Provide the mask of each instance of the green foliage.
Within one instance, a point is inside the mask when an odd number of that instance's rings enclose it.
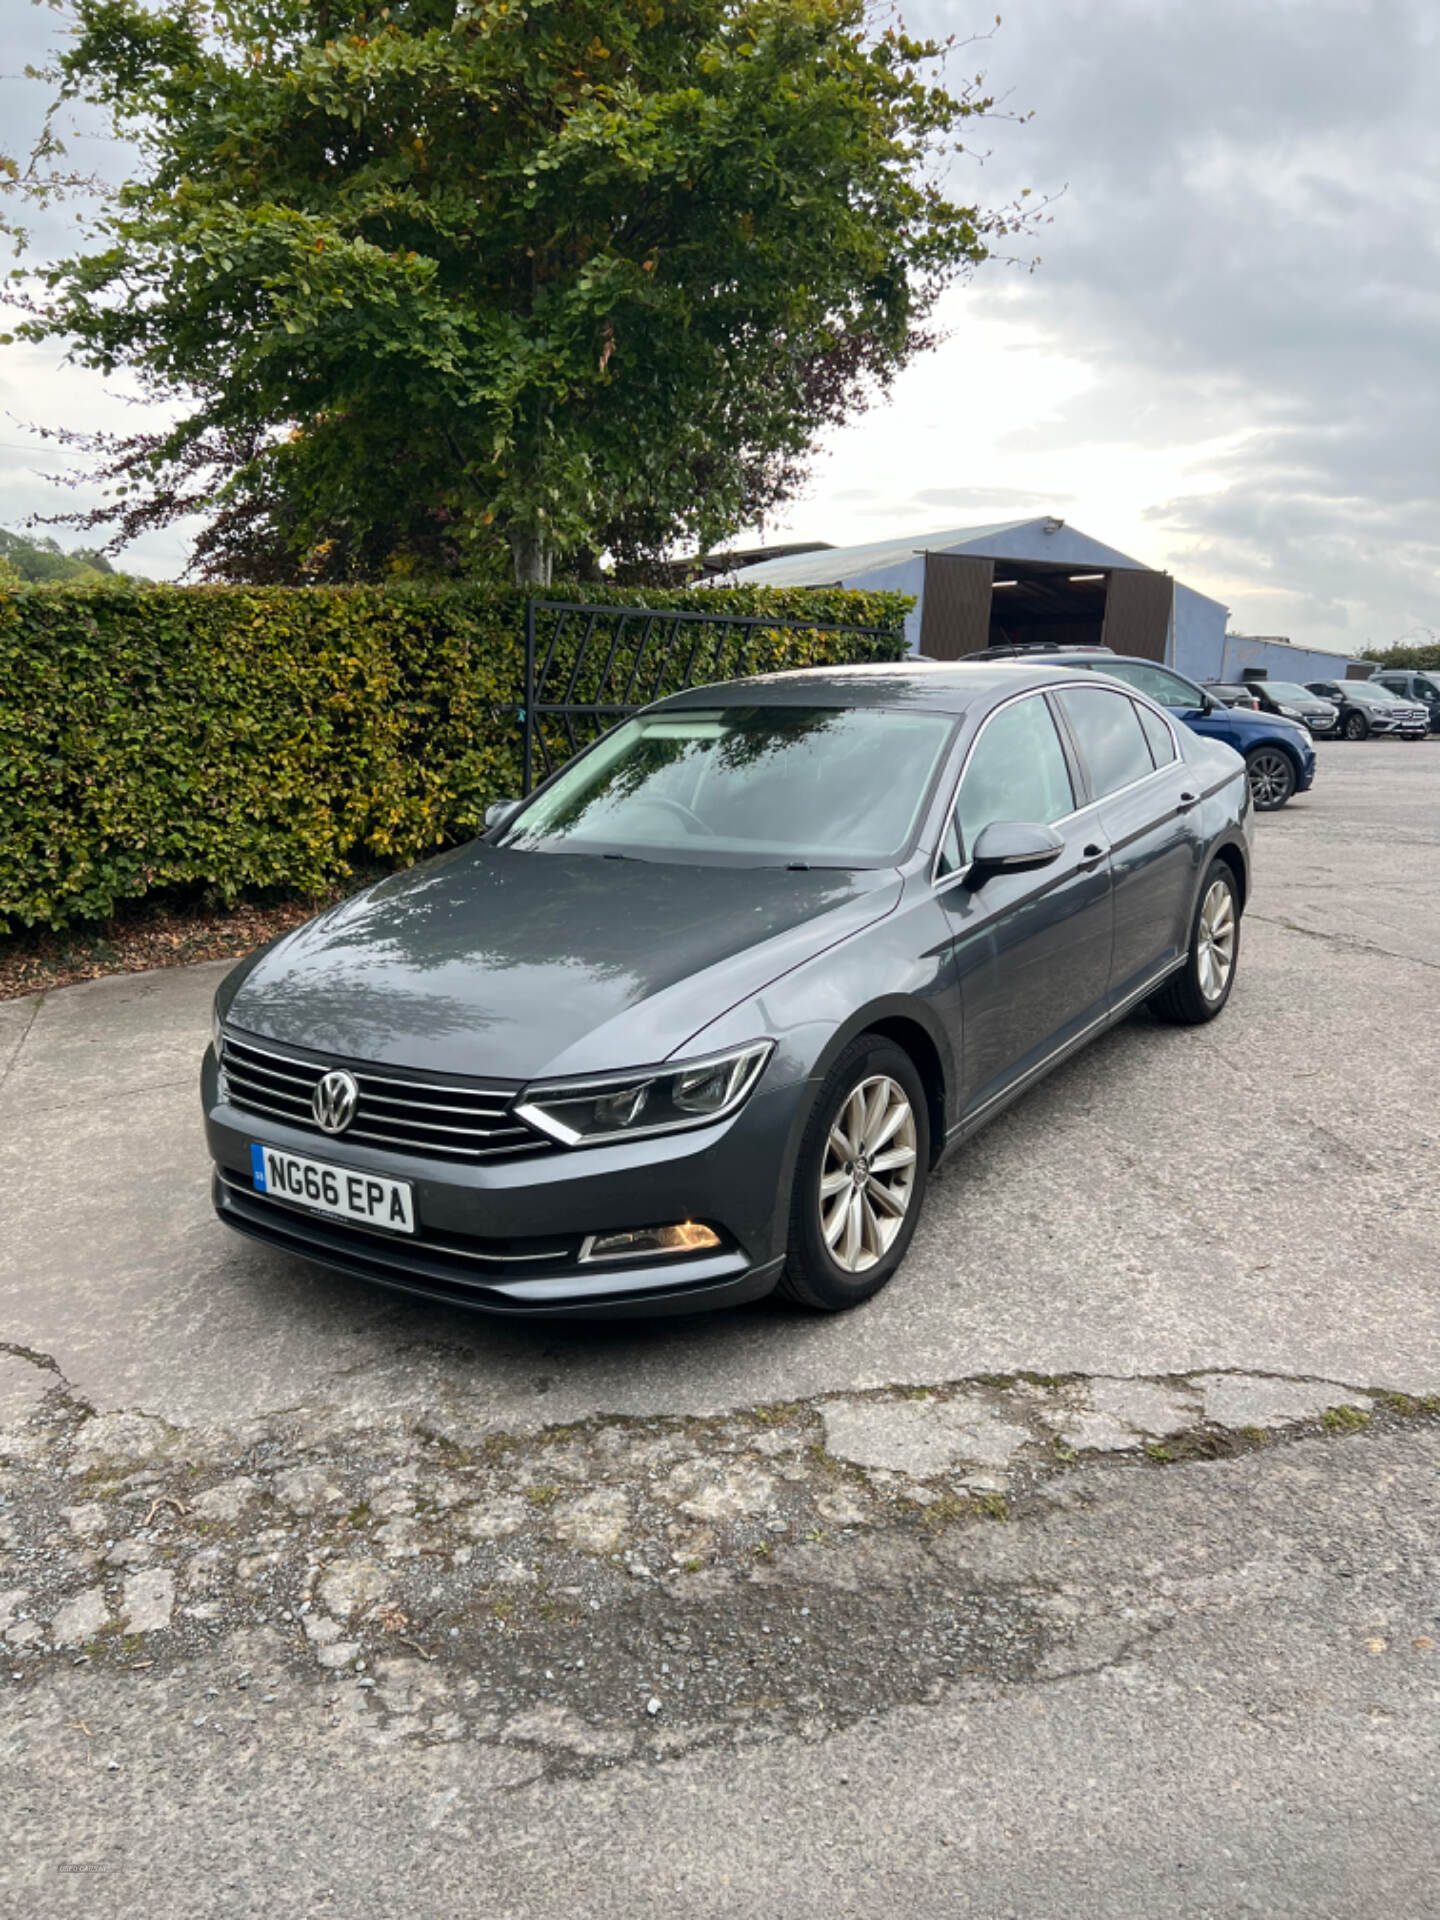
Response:
[[[105,555],[93,549],[78,548],[66,553],[52,537],[42,536],[33,538],[0,529],[0,584],[11,574],[13,581],[34,584],[116,578],[115,570]]]
[[[108,917],[120,903],[162,889],[203,885],[227,902],[264,888],[308,892],[347,878],[355,858],[402,864],[477,833],[490,800],[520,792],[525,595],[511,586],[424,590],[57,587],[17,591],[0,588],[0,932]],[[713,677],[848,659],[900,657],[903,596],[752,588],[710,593],[586,591],[587,599],[893,627],[894,640],[756,628],[728,640]]]
[[[1360,657],[1377,663],[1382,667],[1414,671],[1440,670],[1440,638],[1430,642],[1412,645],[1398,645],[1385,649],[1368,649]]]
[[[59,65],[65,92],[99,105],[143,158],[100,221],[96,250],[54,264],[22,337],[66,340],[79,361],[108,373],[124,365],[189,408],[175,431],[130,444],[116,517],[221,508],[220,570],[276,542],[320,579],[435,569],[437,537],[468,573],[509,548],[519,579],[545,580],[551,554],[690,540],[710,548],[796,485],[814,438],[925,343],[917,324],[943,285],[978,262],[1015,219],[949,199],[937,183],[966,123],[993,106],[969,80],[952,94],[935,69],[945,49],[868,18],[866,0],[391,0],[279,0],[198,10],[189,0],[72,0],[77,30]]]

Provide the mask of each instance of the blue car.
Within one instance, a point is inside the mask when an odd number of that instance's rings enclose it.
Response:
[[[1308,790],[1313,783],[1316,761],[1311,734],[1303,724],[1261,711],[1228,707],[1174,669],[1140,657],[1118,655],[1103,646],[1054,647],[1020,644],[990,648],[970,659],[1023,658],[1027,664],[1051,663],[1071,668],[1088,668],[1125,683],[1163,706],[1197,734],[1225,742],[1245,759],[1253,805],[1260,812],[1283,808],[1294,794]]]

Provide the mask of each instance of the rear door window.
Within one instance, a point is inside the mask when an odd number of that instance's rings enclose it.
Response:
[[[1100,799],[1150,774],[1155,767],[1135,703],[1119,692],[1101,688],[1067,687],[1057,691],[1057,697],[1088,768],[1095,799]]]

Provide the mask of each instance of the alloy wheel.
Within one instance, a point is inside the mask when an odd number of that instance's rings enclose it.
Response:
[[[1248,762],[1248,775],[1252,799],[1257,809],[1268,810],[1279,807],[1288,798],[1293,786],[1293,773],[1288,758],[1277,749],[1261,749],[1252,755]]]
[[[1206,1000],[1213,1003],[1222,996],[1229,982],[1234,963],[1236,932],[1234,901],[1231,889],[1223,880],[1216,879],[1208,889],[1202,906],[1196,937],[1198,982]]]
[[[916,1184],[917,1142],[915,1115],[903,1086],[886,1074],[863,1079],[852,1089],[832,1124],[822,1162],[818,1196],[823,1239],[833,1259],[845,1272],[860,1273],[875,1265],[890,1248],[908,1215]]]

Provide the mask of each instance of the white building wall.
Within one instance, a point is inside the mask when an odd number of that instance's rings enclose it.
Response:
[[[1175,587],[1169,661],[1179,671],[1196,680],[1221,679],[1228,608],[1177,581]]]
[[[915,605],[905,617],[904,628],[908,648],[911,653],[918,652],[923,605],[924,556],[918,554],[899,563],[865,572],[842,576],[840,584],[848,589],[868,591],[893,591],[915,596]]]

